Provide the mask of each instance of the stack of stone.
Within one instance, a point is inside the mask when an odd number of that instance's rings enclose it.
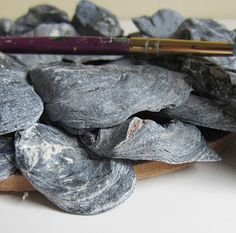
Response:
[[[6,179],[17,170],[29,180],[33,187],[66,212],[86,215],[99,213],[111,209],[126,200],[134,191],[136,179],[132,163],[140,161],[159,161],[172,164],[180,164],[194,162],[211,162],[220,160],[220,156],[208,147],[198,127],[204,127],[229,132],[236,132],[235,89],[235,80],[236,62],[235,58],[163,57],[157,58],[103,56],[26,55],[21,54],[13,55],[0,53],[0,180]],[[28,13],[13,22],[8,19],[0,19],[0,36],[68,36],[81,35],[104,36],[123,36],[123,31],[116,16],[107,10],[97,6],[90,2],[83,0],[78,5],[71,22],[66,12],[49,5],[42,5],[31,8]],[[229,31],[223,26],[213,21],[193,18],[185,19],[173,10],[160,10],[150,17],[144,16],[133,19],[142,36],[209,40],[234,42],[235,38],[235,31]]]

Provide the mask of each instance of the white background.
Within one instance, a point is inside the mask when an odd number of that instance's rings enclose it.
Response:
[[[140,181],[137,184],[135,192],[126,202],[114,209],[107,212],[94,216],[78,216],[65,213],[57,209],[39,193],[30,193],[29,198],[24,201],[22,199],[23,193],[18,194],[0,193],[0,233],[42,233],[55,232],[59,233],[63,232],[100,233],[122,233],[131,232],[154,233],[162,232],[175,233],[179,232],[184,233],[201,233],[236,232],[236,140],[227,146],[220,152],[223,158],[223,162],[197,164],[191,167],[171,174]],[[236,25],[232,20],[228,24]],[[129,25],[127,29],[133,29]]]

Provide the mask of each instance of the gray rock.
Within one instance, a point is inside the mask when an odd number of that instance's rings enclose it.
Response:
[[[176,31],[172,36],[173,38],[184,39],[194,40],[211,41],[219,41],[233,43],[234,39],[232,35],[232,32],[228,30],[227,29],[226,27],[218,23],[213,20],[207,19],[191,18],[187,19],[180,25]],[[216,63],[222,67],[225,68],[232,69],[236,70],[236,58],[234,57],[206,57],[210,60]]]
[[[81,64],[96,63],[102,63],[100,64],[111,62],[109,61],[114,61],[122,59],[123,56],[117,55],[64,55],[63,58],[64,61],[68,61],[73,62],[77,64]]]
[[[167,38],[171,36],[177,29],[178,27],[184,20],[183,16],[181,15],[177,12],[173,10],[169,9],[162,9],[160,10],[159,10],[150,17],[146,16],[137,17],[133,19],[134,24],[135,24],[140,31],[146,35],[152,37]]]
[[[231,30],[231,34],[235,44],[236,42],[236,29],[232,31]]]
[[[177,164],[193,162],[202,162],[219,161],[220,157],[212,150],[208,147],[206,142],[198,129],[194,126],[178,122],[172,122],[166,126],[162,126],[151,120],[144,120],[136,117],[130,119],[123,123],[115,127],[104,129],[100,129],[94,132],[85,134],[82,138],[83,142],[93,151],[97,154],[104,157],[107,156],[113,158],[136,160],[149,160],[165,162],[166,163]]]
[[[228,42],[232,42],[232,36],[230,32],[224,25],[220,24],[215,21],[211,19],[210,19],[189,18],[183,21],[176,31],[172,36],[173,37],[180,39],[198,40],[207,41],[217,41]]]
[[[13,174],[16,169],[15,164],[15,155],[14,144],[13,139],[9,137],[5,137],[1,136],[0,139],[0,181],[2,181],[6,179],[12,174]]]
[[[123,32],[123,31],[120,26],[119,22],[116,16],[107,10],[103,8],[98,6],[91,2],[86,0],[83,0],[77,5],[75,14],[72,21],[73,26],[74,26],[79,33],[80,35],[99,36],[110,36],[117,37],[122,36]]]
[[[110,127],[121,123],[137,112],[146,110],[153,111],[159,111],[164,108],[178,106],[186,101],[192,89],[184,80],[184,75],[155,66],[120,66],[112,65],[96,66],[53,63],[38,66],[30,73],[33,85],[36,91],[42,98],[45,104],[45,108],[50,120],[68,128],[80,129],[85,128],[101,128]]]
[[[0,21],[0,36],[13,36],[15,31],[15,25],[14,21],[10,20],[11,19],[1,18]]]
[[[188,58],[183,60],[182,65],[181,71],[189,75],[188,79],[192,82],[193,88],[196,92],[207,97],[224,101],[228,101],[230,102],[233,97],[234,93],[233,87],[231,81],[229,73],[214,63],[207,61],[209,60],[198,58]]]
[[[22,129],[26,128],[35,123],[39,118],[43,111],[43,104],[40,98],[34,91],[32,87],[28,84],[26,79],[27,73],[26,69],[11,58],[4,54],[0,53],[0,135],[6,134]]]
[[[78,34],[75,30],[70,24],[66,23],[54,23],[50,24],[42,24],[37,27],[33,30],[21,36],[27,37],[27,36],[31,37],[48,36],[74,36]],[[60,61],[62,60],[64,56],[62,55],[55,55],[35,54],[12,54],[12,56],[16,58],[30,68],[36,67],[38,64],[43,63],[47,63],[55,61]]]
[[[228,115],[225,111],[223,106],[218,104],[214,101],[203,97],[197,96],[191,94],[186,102],[179,106],[173,109],[166,109],[162,110],[159,114],[163,116],[182,121],[187,122],[192,124],[209,128],[227,131],[232,132],[236,132],[236,119]]]
[[[194,91],[200,95],[222,102],[226,105],[229,105],[232,101],[236,100],[236,92],[234,82],[235,76],[233,71],[226,70],[220,66],[213,62],[205,58],[199,57],[184,57],[166,56],[164,57],[150,58],[146,58],[140,57],[135,59],[135,61],[129,61],[139,65],[148,65],[146,64],[162,66],[161,67],[186,74],[186,79],[189,83],[193,87]]]
[[[40,124],[36,124],[24,131],[19,131],[16,135],[15,145],[16,151],[16,161],[18,166],[23,174],[35,188],[60,208],[65,211],[70,213],[87,215],[100,213],[110,209],[118,205],[127,199],[132,193],[134,189],[136,180],[134,171],[132,166],[128,163],[112,160],[102,160],[98,158],[90,158],[91,153],[85,149],[79,141],[65,133],[53,127]]]
[[[26,14],[17,19],[15,22],[17,26],[16,29],[15,34],[18,35],[24,34],[32,30],[41,24],[46,23],[62,23],[64,22],[69,23],[69,18],[67,13],[53,6],[44,4],[45,5],[38,5],[31,8],[29,10]]]

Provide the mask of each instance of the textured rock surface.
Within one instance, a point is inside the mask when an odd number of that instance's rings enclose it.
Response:
[[[31,8],[29,10],[26,14],[17,19],[15,22],[17,26],[16,29],[15,34],[19,35],[23,34],[32,30],[41,24],[46,23],[56,23],[69,22],[69,18],[67,13],[53,6],[44,4],[45,5],[38,5]]]
[[[110,127],[124,122],[128,117],[137,112],[146,110],[153,111],[159,111],[164,108],[177,106],[185,102],[189,95],[191,88],[184,80],[183,74],[174,72],[155,66],[117,66],[113,65],[95,66],[91,66],[54,63],[55,64],[42,65],[38,67],[31,72],[31,78],[36,91],[42,98],[45,104],[45,109],[51,121],[59,123],[63,126],[77,129],[86,128],[97,128]]]
[[[119,22],[116,16],[107,10],[103,8],[99,7],[91,2],[86,0],[82,0],[77,6],[75,14],[72,21],[73,26],[74,26],[79,33],[80,35],[101,36],[113,36],[115,37],[122,36],[123,32],[119,24]]]
[[[76,214],[96,214],[111,209],[124,201],[131,195],[134,189],[136,180],[134,171],[131,165],[125,162],[110,160],[90,159],[88,151],[84,149],[80,143],[74,138],[53,127],[40,124],[37,124],[25,130],[17,133],[15,142],[16,152],[16,161],[18,166],[24,175],[34,187],[64,211]]]
[[[41,100],[38,95],[34,92],[33,88],[27,83],[26,77],[27,73],[25,68],[11,58],[1,53],[0,54],[0,135],[6,134],[20,129],[27,128],[38,120],[43,111],[43,104]]]
[[[202,95],[209,97],[213,99],[224,100],[228,100],[230,101],[234,94],[231,81],[230,76],[226,71],[217,65],[204,59],[198,58],[188,58],[183,61],[181,71],[189,74],[188,79],[192,82],[193,88],[196,92]]]
[[[216,103],[212,100],[203,97],[197,96],[191,94],[186,102],[179,106],[173,109],[166,109],[161,111],[160,114],[169,118],[174,119],[180,120],[186,122],[196,125],[210,128],[232,132],[236,132],[236,119],[230,116],[224,112],[224,107]]]
[[[199,57],[183,57],[165,56],[167,57],[153,58],[137,58],[133,61],[129,61],[139,65],[148,64],[162,66],[160,67],[187,74],[186,79],[192,86],[195,92],[201,95],[215,100],[225,102],[223,103],[227,105],[236,99],[234,83],[236,83],[234,76],[234,71],[229,72],[229,71],[224,69],[220,66],[213,62],[205,58]]]
[[[49,24],[42,24],[37,27],[33,30],[21,36],[30,36],[34,37],[45,36],[73,36],[77,35],[77,33],[73,27],[69,24],[65,23],[53,23]],[[46,63],[56,61],[60,61],[63,59],[63,55],[55,55],[35,54],[12,54],[13,57],[15,57],[30,68],[32,68],[36,66],[41,63]]]
[[[0,21],[0,36],[10,36],[14,35],[15,29],[15,24],[12,20],[4,18],[1,18]]]
[[[115,127],[111,128],[103,129],[85,134],[82,138],[84,143],[89,146],[90,149],[100,156],[106,156],[114,158],[137,160],[151,160],[164,162],[173,164],[177,164],[200,161],[217,161],[221,159],[213,150],[209,149],[206,142],[198,129],[194,126],[178,122],[172,122],[166,126],[162,126],[151,120],[144,120],[136,117],[130,119],[123,123]]]
[[[166,38],[171,36],[177,29],[178,27],[184,20],[183,16],[182,16],[177,12],[173,10],[167,9],[162,9],[160,10],[159,10],[154,14],[150,17],[146,16],[137,17],[133,19],[134,24],[136,25],[141,32],[148,36],[153,37],[157,37],[161,38],[162,37]]]
[[[233,36],[231,31],[227,30],[227,28],[213,20],[207,19],[189,18],[184,21],[179,27],[176,32],[172,35],[172,37],[180,39],[200,40],[207,41],[219,41],[232,43],[234,40]],[[234,57],[208,57],[208,59],[216,63],[224,68],[227,68],[236,70],[236,58]]]
[[[5,137],[1,136],[0,139],[0,181],[7,179],[9,175],[13,174],[16,168],[15,165],[15,155],[14,144],[12,138],[8,137]]]

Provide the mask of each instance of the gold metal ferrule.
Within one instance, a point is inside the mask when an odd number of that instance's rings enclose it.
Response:
[[[156,55],[156,56],[163,55],[194,55],[217,56],[233,56],[233,45],[228,43],[220,42],[195,41],[185,40],[167,39],[151,38],[129,38],[129,52],[137,54]]]

